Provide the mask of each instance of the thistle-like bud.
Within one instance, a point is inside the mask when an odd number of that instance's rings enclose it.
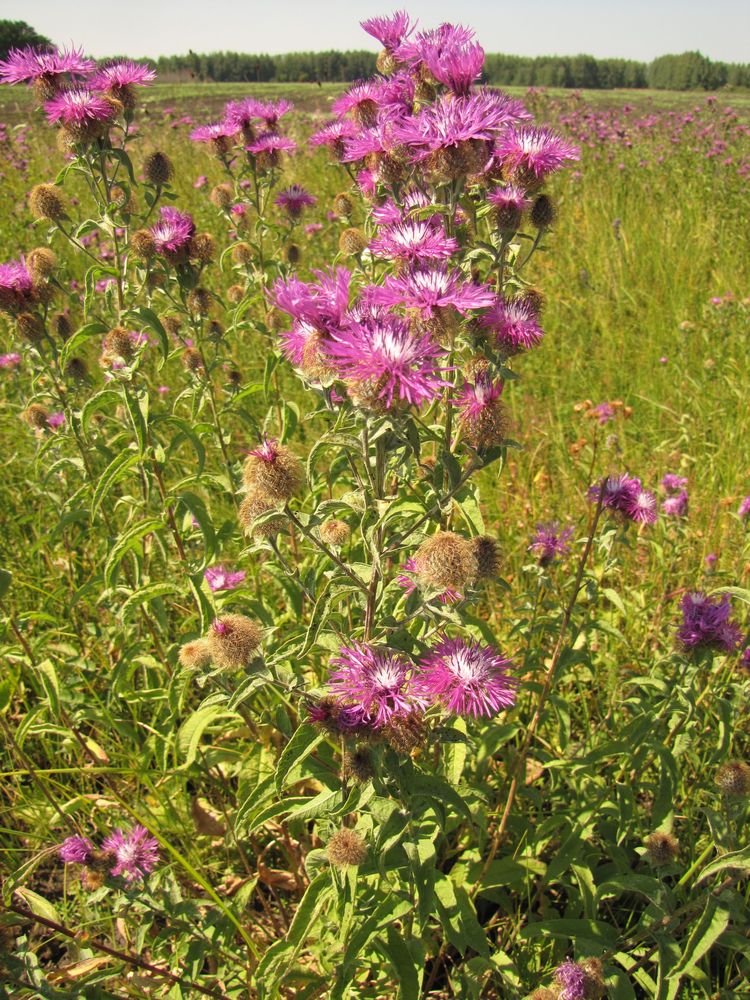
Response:
[[[160,317],[160,320],[165,331],[172,337],[177,338],[182,326],[182,319],[179,315],[173,314],[166,314]]]
[[[347,828],[341,828],[332,835],[327,846],[327,855],[331,863],[335,866],[341,868],[361,865],[367,858],[368,850],[363,838],[354,831]]]
[[[716,784],[724,795],[736,797],[742,797],[750,795],[750,766],[744,762],[731,762],[720,767],[716,774],[715,779]]]
[[[478,573],[478,563],[470,541],[462,536],[450,531],[440,531],[424,541],[416,552],[415,561],[418,567],[417,575],[423,583],[440,590],[454,589],[461,592],[476,580]]]
[[[545,987],[539,987],[529,994],[527,1000],[559,1000],[559,993],[553,991]]]
[[[67,363],[64,370],[65,375],[72,380],[79,382],[85,381],[88,376],[88,369],[84,360],[77,357],[72,357]]]
[[[65,313],[61,312],[54,315],[51,320],[51,328],[56,335],[63,341],[67,340],[72,331],[72,326],[69,318]]]
[[[140,229],[132,234],[130,244],[131,251],[136,258],[143,261],[147,261],[155,255],[156,247],[153,234],[147,229]]]
[[[353,751],[345,753],[343,761],[343,772],[346,777],[350,777],[359,782],[365,783],[372,778],[375,772],[373,763],[372,752],[367,746],[358,746]]]
[[[304,480],[304,470],[298,458],[286,447],[267,439],[262,446],[249,454],[245,462],[243,470],[244,481],[249,493],[254,493],[270,501],[285,503],[298,491]]]
[[[211,652],[208,641],[204,637],[184,644],[180,649],[179,656],[179,662],[185,668],[198,670],[207,668],[211,661]]]
[[[55,185],[49,184],[38,184],[31,191],[29,195],[29,206],[32,213],[36,218],[42,220],[57,221],[65,216],[65,204],[61,193]]]
[[[356,256],[362,253],[368,247],[367,238],[362,230],[352,227],[342,231],[339,238],[339,248],[342,253],[348,256]]]
[[[418,747],[425,743],[425,729],[421,713],[414,711],[404,715],[393,715],[382,729],[382,735],[391,748],[402,755],[408,755]]]
[[[607,990],[604,980],[604,968],[602,962],[597,958],[588,958],[579,963],[585,975],[585,990],[586,1000],[598,1000],[606,996]]]
[[[226,293],[228,301],[232,304],[239,304],[244,297],[245,293],[243,286],[236,284],[229,286]]]
[[[40,317],[33,313],[25,312],[17,316],[16,321],[17,332],[22,338],[31,343],[37,343],[44,337],[44,326]]]
[[[213,319],[208,322],[208,328],[207,332],[209,337],[214,340],[219,340],[224,336],[225,332],[224,326],[217,320]]]
[[[531,210],[530,217],[532,224],[538,229],[545,229],[551,226],[555,220],[556,216],[556,211],[554,203],[548,195],[544,194],[539,194],[535,200]]]
[[[26,257],[26,265],[33,279],[38,280],[42,280],[48,278],[55,270],[57,263],[57,258],[53,251],[47,247],[39,247],[31,250]]]
[[[321,525],[319,530],[321,539],[327,544],[339,547],[346,543],[351,534],[349,526],[343,521],[335,518],[330,518]]]
[[[221,209],[226,209],[231,205],[234,200],[234,192],[232,186],[227,183],[221,183],[213,188],[210,194],[210,200],[215,206]]]
[[[333,201],[333,212],[338,216],[348,218],[352,214],[354,205],[352,199],[348,193],[343,192],[336,195]]]
[[[204,317],[208,315],[211,309],[213,302],[212,296],[208,290],[202,287],[194,288],[188,295],[186,302],[189,310],[194,315]]]
[[[160,151],[156,151],[148,155],[143,165],[143,172],[147,181],[153,185],[158,186],[162,186],[171,180],[174,174],[173,164],[168,156]]]
[[[206,264],[210,263],[215,259],[216,253],[216,244],[213,236],[208,233],[198,233],[191,239],[188,252],[189,258],[202,264]]]
[[[249,244],[245,242],[239,242],[232,247],[231,253],[231,257],[234,263],[245,266],[253,262],[253,251]]]
[[[238,517],[243,532],[256,537],[265,538],[274,536],[284,527],[285,521],[284,517],[280,516],[268,519],[259,524],[255,523],[259,517],[276,509],[273,503],[256,492],[250,492],[239,506]]]
[[[396,71],[398,64],[393,55],[386,49],[382,49],[378,55],[376,61],[376,68],[383,76],[390,76]]]
[[[532,287],[528,287],[519,297],[519,301],[529,306],[537,317],[540,317],[543,311],[545,303],[545,299],[543,294],[539,289]]]
[[[128,193],[121,186],[113,186],[110,190],[110,201],[119,211],[133,212],[137,210],[137,203],[132,193]]]
[[[672,834],[664,831],[656,831],[645,838],[644,843],[646,850],[646,857],[653,866],[661,866],[669,864],[676,859],[679,849],[679,842]]]
[[[131,361],[135,355],[136,344],[130,331],[118,326],[110,330],[103,339],[102,346],[103,356],[105,360],[112,359],[121,359],[127,363]]]
[[[186,348],[182,355],[183,364],[188,371],[197,373],[203,370],[204,366],[202,357],[200,351],[194,348]]]
[[[471,545],[478,565],[478,579],[493,579],[498,576],[500,564],[500,549],[497,540],[490,536],[482,535],[471,539]]]
[[[206,638],[212,661],[218,669],[227,670],[238,669],[247,665],[260,645],[262,638],[262,629],[256,622],[242,615],[236,614],[228,614],[215,619],[210,627]]]
[[[36,403],[30,405],[21,415],[22,419],[31,427],[38,430],[46,428],[49,416],[48,410],[41,405]]]
[[[301,257],[301,251],[298,245],[294,243],[289,243],[285,249],[285,257],[288,263],[295,266],[299,261]]]

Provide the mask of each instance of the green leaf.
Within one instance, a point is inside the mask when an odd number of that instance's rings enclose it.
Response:
[[[275,780],[277,791],[280,792],[284,786],[285,780],[292,769],[299,764],[317,747],[324,737],[311,723],[302,723],[288,742],[282,753],[277,766]]]
[[[706,879],[718,873],[727,869],[731,869],[739,871],[750,871],[750,845],[740,850],[723,854],[723,855],[707,865],[701,872],[694,884],[695,887]]]
[[[106,562],[104,575],[107,586],[112,586],[118,565],[127,552],[134,547],[147,535],[160,530],[163,526],[161,521],[153,518],[135,524],[118,539],[110,552]]]
[[[99,477],[92,496],[91,505],[91,518],[95,517],[102,503],[116,482],[120,480],[130,468],[140,461],[140,454],[126,450],[118,454]]]
[[[384,950],[392,964],[399,987],[399,1000],[419,1000],[424,962],[424,953],[415,940],[405,941],[401,934],[392,926],[388,926],[387,931],[387,942],[379,942],[380,947]],[[419,952],[418,956],[413,956],[410,950],[409,945],[416,946]]]
[[[0,598],[4,597],[10,587],[12,580],[12,573],[6,569],[0,568]]]
[[[71,357],[79,347],[93,337],[106,333],[108,328],[105,324],[99,321],[93,321],[84,325],[69,337],[62,347],[59,357],[59,366],[61,370],[64,370]]]
[[[166,583],[156,583],[141,588],[129,596],[120,609],[120,614],[124,617],[133,609],[156,599],[178,593],[178,589],[172,584]]]
[[[669,979],[680,978],[691,971],[700,960],[713,947],[729,924],[730,912],[715,896],[709,896],[705,909],[700,918],[691,931],[679,961],[668,974]]]
[[[117,405],[120,400],[120,394],[114,389],[109,388],[100,391],[88,399],[81,410],[81,426],[84,434],[88,434],[88,430],[91,419],[95,413],[99,411],[106,404]]]
[[[40,679],[50,706],[51,713],[55,718],[59,718],[60,714],[60,689],[59,682],[55,668],[50,659],[45,659],[37,665],[36,669],[39,673]]]
[[[166,332],[157,314],[151,309],[145,306],[141,306],[130,311],[129,315],[135,316],[155,334],[159,342],[159,345],[163,360],[167,359],[169,352],[169,344]]]
[[[201,708],[191,714],[182,725],[177,734],[177,748],[180,755],[184,755],[185,759],[179,769],[184,769],[190,766],[195,759],[202,736],[209,725],[220,717],[234,716],[235,715],[216,705],[210,705]]]
[[[463,954],[470,947],[485,957],[489,957],[489,950],[486,936],[478,920],[474,906],[466,890],[462,887],[454,885],[449,876],[440,874],[435,883],[435,892],[439,916],[448,940]]]
[[[20,896],[33,913],[59,924],[61,923],[60,917],[54,906],[46,899],[32,890],[24,886],[20,886],[15,889],[16,894]]]

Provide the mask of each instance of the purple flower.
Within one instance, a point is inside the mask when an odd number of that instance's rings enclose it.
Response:
[[[640,524],[652,523],[657,519],[656,498],[654,494],[644,489],[639,478],[623,474],[607,478],[603,485],[595,485],[589,488],[589,499],[597,502],[603,490],[602,507],[619,514],[624,520],[630,520]]]
[[[274,133],[269,132],[262,135],[252,142],[244,146],[245,150],[257,156],[263,155],[271,161],[271,165],[275,165],[279,153],[284,152],[292,152],[296,147],[296,143],[292,140],[284,136]]]
[[[743,651],[740,658],[739,664],[744,670],[750,671],[750,647],[746,647]]]
[[[407,308],[418,310],[425,319],[446,308],[453,308],[465,316],[468,310],[487,307],[495,301],[495,294],[488,285],[476,285],[463,282],[461,273],[457,270],[450,270],[444,265],[434,269],[416,268],[403,275],[386,277],[383,286],[368,288],[368,299],[377,304],[386,306],[403,305]]]
[[[407,12],[402,10],[395,12],[391,15],[371,18],[360,22],[362,29],[381,43],[387,51],[392,52],[414,31],[414,26]]]
[[[304,230],[305,234],[310,236],[315,234],[319,232],[323,229],[323,225],[318,222],[313,222],[315,223],[310,223],[304,226]]]
[[[413,264],[431,260],[449,258],[458,248],[458,242],[452,237],[447,236],[444,230],[425,220],[406,220],[386,228],[370,243],[370,250],[376,256],[394,260],[406,261]]]
[[[304,282],[294,275],[286,279],[277,279],[268,297],[276,307],[292,316],[294,320],[319,330],[339,328],[343,321],[348,308],[351,278],[351,272],[343,267],[336,267],[334,271],[312,271],[318,281],[312,282]]]
[[[490,717],[515,704],[517,682],[507,672],[512,664],[493,647],[459,638],[443,640],[420,661],[420,671],[415,682],[418,693],[433,701],[440,701],[454,714]]]
[[[296,218],[300,216],[304,208],[308,206],[314,206],[318,200],[298,184],[294,184],[278,193],[275,199],[275,204],[287,211],[291,218]]]
[[[156,73],[146,65],[129,60],[122,60],[100,68],[87,81],[89,87],[94,90],[109,91],[116,93],[120,89],[133,86],[143,86],[152,82],[156,77]]]
[[[70,863],[86,864],[90,856],[95,849],[94,845],[91,840],[85,837],[77,836],[72,836],[67,838],[60,846],[58,850],[59,855],[63,862]]]
[[[558,995],[559,1000],[585,1000],[587,993],[587,977],[584,969],[578,964],[568,960],[557,967],[554,973],[555,979],[561,989]]]
[[[65,414],[61,411],[50,413],[47,419],[48,426],[53,430],[57,430],[65,424]]]
[[[709,649],[730,653],[739,645],[742,635],[741,630],[737,624],[730,620],[731,608],[729,596],[725,594],[712,599],[701,591],[686,593],[681,602],[683,620],[677,632],[677,643],[685,650]]]
[[[743,520],[747,519],[750,514],[750,495],[746,495],[742,500],[738,509],[738,516]]]
[[[222,565],[219,564],[206,569],[204,573],[204,578],[212,592],[234,589],[243,583],[246,577],[245,571],[236,571],[232,572]]]
[[[395,715],[409,713],[415,706],[415,699],[410,697],[410,664],[403,655],[388,648],[353,642],[351,646],[341,647],[339,656],[331,660],[331,665],[338,668],[330,674],[329,684],[336,695],[353,703],[365,712],[375,726],[380,727]]]
[[[115,116],[115,110],[112,104],[100,94],[93,92],[85,87],[75,87],[61,92],[45,103],[45,110],[48,121],[52,124],[58,124],[77,131],[98,127],[112,121]]]
[[[278,124],[279,119],[294,109],[293,103],[285,99],[265,102],[259,101],[256,104],[256,116],[271,130],[275,129]]]
[[[168,255],[175,255],[186,249],[195,231],[195,225],[190,215],[182,212],[172,206],[161,207],[159,221],[151,229],[157,252]]]
[[[423,55],[424,61],[431,75],[439,82],[447,86],[457,95],[467,95],[473,83],[481,74],[485,55],[482,46],[474,42],[463,42],[455,45],[432,45],[425,48]]]
[[[17,353],[8,353],[0,355],[0,368],[15,368],[21,363],[21,355]]]
[[[471,141],[490,143],[501,129],[517,121],[517,109],[515,103],[494,92],[485,91],[458,97],[446,94],[414,115],[406,118],[393,129],[394,142],[406,144],[413,159],[420,161],[436,151],[460,146]],[[469,172],[477,172],[489,163],[492,151],[488,144],[484,161]]]
[[[328,146],[339,159],[344,155],[347,141],[353,139],[358,132],[353,122],[348,119],[337,119],[327,123],[309,138],[309,144],[313,146]]]
[[[410,405],[418,406],[439,397],[444,385],[436,359],[445,352],[432,341],[429,332],[421,335],[412,333],[408,323],[394,316],[385,316],[381,319],[359,323],[353,320],[342,331],[332,333],[331,343],[325,348],[346,378],[369,385],[389,409],[395,397]]]
[[[496,345],[500,351],[509,356],[521,353],[534,347],[541,341],[544,335],[538,321],[538,315],[531,304],[520,299],[506,299],[498,297],[495,302],[480,319],[480,325],[491,331],[494,335]]]
[[[541,178],[560,168],[566,160],[579,160],[580,154],[578,149],[547,128],[526,126],[520,128],[510,127],[499,138],[495,147],[495,157],[512,170],[522,170]]]
[[[21,259],[0,264],[0,310],[11,310],[20,309],[27,305],[33,298],[33,281],[22,257]]]
[[[193,187],[197,189],[203,188],[207,184],[208,180],[207,175],[199,175],[193,183]]]
[[[704,564],[707,571],[711,571],[714,567],[718,559],[717,553],[711,552],[704,557]]]
[[[0,62],[0,83],[14,84],[27,81],[31,82],[42,79],[53,80],[66,74],[83,76],[94,68],[94,62],[84,57],[81,50],[72,49],[68,51],[56,49],[45,51],[29,46],[23,49],[11,49],[6,59]]]
[[[536,531],[528,548],[538,556],[539,565],[545,567],[549,565],[557,558],[563,558],[570,552],[569,540],[573,534],[573,527],[567,527],[561,530],[559,522],[553,521],[551,522],[538,524]]]
[[[103,849],[115,853],[115,864],[111,871],[112,876],[122,875],[128,883],[144,878],[159,862],[158,841],[149,835],[148,831],[138,823],[128,834],[119,828],[103,841]]]
[[[235,135],[237,130],[232,123],[225,121],[201,125],[192,130],[190,134],[190,138],[193,142],[202,143],[213,143],[222,146],[226,146],[228,141]]]
[[[687,490],[682,490],[678,493],[670,496],[665,499],[662,504],[662,510],[665,515],[676,517],[684,517],[688,515],[689,497]]]
[[[403,588],[407,595],[411,594],[416,590],[418,585],[415,579],[409,574],[419,575],[420,571],[419,565],[415,558],[409,557],[401,567],[402,573],[396,578],[399,585]],[[451,604],[459,602],[463,599],[463,594],[454,589],[449,588],[438,595],[438,601],[442,604]]]
[[[352,112],[355,120],[363,124],[374,124],[377,114],[377,100],[379,96],[379,85],[375,79],[356,82],[338,98],[334,102],[331,109],[334,115],[340,116]]]
[[[527,209],[531,203],[524,189],[515,185],[510,184],[502,187],[498,187],[487,193],[487,201],[496,208],[503,209],[511,208],[520,213]]]
[[[588,411],[587,415],[598,420],[599,424],[603,426],[615,419],[616,411],[614,407],[609,402],[603,402],[592,408]]]
[[[678,492],[684,489],[688,484],[688,479],[673,473],[668,473],[663,476],[660,484],[664,490],[670,493],[674,492]]]

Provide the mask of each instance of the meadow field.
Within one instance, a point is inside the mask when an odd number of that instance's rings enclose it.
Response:
[[[353,286],[398,281],[366,247],[378,234],[373,209],[408,190],[404,178],[361,195],[352,169],[308,141],[330,118],[341,87],[156,83],[140,91],[123,141],[60,144],[27,87],[0,90],[0,261],[37,261],[39,298],[32,307],[0,304],[0,409],[3,533],[0,561],[3,912],[0,993],[6,997],[513,998],[743,998],[748,987],[750,590],[748,396],[750,392],[750,95],[523,91],[509,95],[578,151],[541,189],[530,182],[521,238],[495,234],[466,175],[436,184],[434,202],[414,202],[419,220],[437,206],[460,244],[465,278],[525,297],[543,329],[528,350],[494,354],[463,311],[443,357],[458,392],[494,371],[502,381],[502,435],[489,440],[447,396],[387,409],[304,349],[290,360],[286,330],[318,269],[351,268]],[[419,710],[345,726],[340,712],[357,701],[328,663],[345,673],[373,640],[416,660],[430,644],[468,635],[480,650],[500,649],[509,680],[493,709],[415,695]],[[268,171],[190,136],[233,101],[294,102],[280,120],[297,147]],[[418,577],[431,538],[488,538],[486,581]],[[136,238],[172,203],[211,238],[188,259],[138,257]],[[258,468],[272,452],[287,462],[290,485],[260,496]],[[263,633],[237,661],[221,643],[240,615]],[[608,476],[640,479],[637,512],[618,508]],[[294,215],[273,199],[295,183],[315,198]],[[708,596],[705,619],[685,608],[696,591]],[[154,153],[169,157],[169,177],[154,174]],[[333,711],[330,691],[348,692]]]

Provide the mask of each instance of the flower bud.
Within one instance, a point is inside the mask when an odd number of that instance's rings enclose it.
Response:
[[[417,575],[423,583],[440,590],[453,589],[461,591],[476,580],[478,573],[477,560],[470,541],[462,536],[450,531],[440,531],[425,540],[416,552],[415,561],[418,567]]]
[[[408,755],[425,742],[425,729],[421,713],[414,711],[404,715],[393,715],[382,729],[382,735],[391,748],[402,755]]]
[[[741,797],[750,795],[750,766],[744,762],[731,762],[720,767],[716,774],[715,781],[723,794],[728,796]]]
[[[188,254],[190,259],[203,264],[211,263],[215,259],[216,253],[216,244],[213,236],[208,233],[198,233],[190,241]]]
[[[334,518],[330,518],[321,525],[319,530],[321,539],[327,544],[339,547],[343,545],[350,538],[350,528],[344,521]]]
[[[57,187],[51,184],[39,184],[32,189],[29,196],[29,207],[36,218],[42,220],[57,221],[65,216],[65,206],[63,198]]]
[[[344,192],[336,195],[333,201],[333,212],[339,216],[348,218],[353,213],[353,202],[349,194]]]
[[[150,259],[155,255],[156,249],[155,241],[152,233],[147,229],[139,229],[131,235],[130,247],[133,254],[139,260],[146,261]]]
[[[55,314],[51,320],[51,329],[61,340],[65,341],[70,335],[72,331],[72,326],[68,316],[64,313],[60,312]]]
[[[48,410],[39,404],[31,404],[21,415],[22,419],[31,427],[38,430],[46,428],[49,415]]]
[[[209,291],[203,287],[199,287],[194,289],[188,294],[186,302],[189,310],[193,315],[206,317],[209,313],[213,303],[213,299]]]
[[[347,828],[341,828],[332,835],[327,846],[327,854],[330,861],[334,866],[341,868],[360,865],[366,860],[368,852],[365,842],[359,834]]]
[[[532,224],[538,229],[545,229],[551,226],[555,220],[556,216],[556,210],[552,200],[547,194],[539,194],[535,200],[531,210],[530,217]]]
[[[64,370],[64,374],[69,378],[74,381],[80,382],[85,381],[88,376],[88,369],[84,360],[77,357],[72,357],[67,363]]]
[[[198,670],[207,668],[211,661],[211,652],[208,641],[204,637],[196,640],[186,643],[180,648],[179,657],[179,661],[182,666],[188,669],[194,669]]]
[[[299,246],[294,243],[289,243],[285,249],[285,257],[288,263],[295,266],[299,261],[301,257],[301,252]]]
[[[274,536],[284,527],[285,519],[282,515],[267,520],[259,524],[255,523],[258,518],[276,508],[273,503],[256,492],[250,492],[239,506],[238,517],[243,532],[256,537],[265,538]]]
[[[656,831],[645,838],[644,843],[646,850],[646,857],[653,866],[661,866],[669,864],[676,859],[679,849],[679,842],[672,834],[664,831]]]
[[[197,373],[203,370],[204,366],[202,357],[200,351],[194,348],[186,348],[182,355],[182,360],[185,367],[189,372]]]
[[[252,263],[253,259],[253,252],[251,247],[245,242],[239,242],[232,247],[231,256],[234,263],[246,266],[247,265]]]
[[[228,301],[232,304],[239,304],[244,297],[245,293],[243,286],[236,284],[229,286],[226,293]]]
[[[118,326],[110,330],[105,336],[102,343],[103,358],[106,360],[117,359],[121,359],[127,363],[131,361],[135,355],[136,343],[130,331]]]
[[[155,186],[162,186],[171,180],[174,174],[174,169],[170,158],[165,154],[159,151],[156,151],[148,155],[144,162],[143,167],[143,172],[146,179],[149,183]]]
[[[227,670],[238,669],[247,665],[260,645],[262,638],[262,628],[254,621],[242,615],[236,614],[228,614],[215,619],[210,627],[206,639],[213,663],[218,669]]]
[[[498,543],[492,536],[482,535],[471,539],[471,546],[477,562],[478,570],[478,579],[493,579],[498,576],[500,563],[500,551]]]
[[[39,247],[31,250],[26,257],[26,265],[33,279],[38,280],[48,278],[55,270],[57,263],[57,258],[53,251],[47,247]]]
[[[226,209],[231,205],[234,200],[234,192],[232,186],[227,183],[221,183],[213,188],[210,194],[210,200],[215,206],[221,209]]]
[[[362,230],[355,228],[347,228],[340,233],[339,242],[339,248],[341,252],[347,256],[356,256],[362,253],[368,247],[367,239]]]
[[[44,337],[44,326],[41,319],[35,314],[27,312],[19,314],[16,321],[16,326],[19,336],[31,343],[37,343]]]
[[[248,455],[243,468],[244,481],[249,493],[255,493],[270,501],[285,503],[298,491],[304,480],[304,470],[299,460],[287,447],[278,445],[271,441],[266,441],[263,446]]]
[[[177,338],[182,326],[183,320],[179,315],[173,314],[167,314],[160,317],[160,320],[165,331],[173,338]]]
[[[365,746],[358,746],[354,751],[348,752],[344,755],[343,764],[343,772],[346,777],[350,777],[359,782],[365,783],[372,778],[375,772],[373,762],[371,750]]]

